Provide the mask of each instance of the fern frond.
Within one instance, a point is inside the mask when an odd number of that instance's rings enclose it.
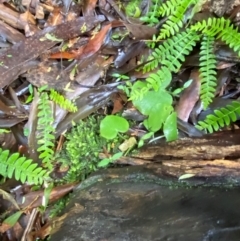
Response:
[[[169,68],[170,71],[177,72],[181,66],[181,61],[182,63],[185,59],[184,55],[189,55],[196,43],[200,38],[198,34],[194,31],[188,30],[184,31],[186,32],[179,33],[165,41],[164,41],[162,45],[155,49],[150,57],[150,59],[154,59],[153,60],[146,64],[143,69],[144,72],[148,72],[154,69],[160,64],[164,65]]]
[[[152,4],[149,9],[149,10],[146,15],[141,17],[140,20],[146,23],[150,26],[154,26],[153,25],[158,23],[159,21],[160,14],[158,10],[159,10],[159,7],[162,1],[160,0],[152,0],[152,1],[151,5]]]
[[[139,81],[134,84],[131,92],[129,100],[135,100],[142,99],[143,97],[147,92],[152,90],[157,91],[159,90],[159,88],[165,89],[170,83],[172,79],[172,75],[170,71],[167,67],[163,66],[162,68],[155,73],[149,75],[149,77],[147,78],[145,83]]]
[[[222,17],[223,18],[208,18],[206,22],[206,20],[200,21],[195,24],[191,26],[191,29],[196,31],[200,31],[204,34],[208,35],[209,36],[213,36],[213,37],[220,33],[226,29],[228,29],[232,27],[230,20],[227,20]]]
[[[225,107],[219,109],[214,111],[215,114],[214,115],[212,114],[208,115],[204,121],[199,121],[196,126],[199,130],[206,130],[210,133],[214,132],[212,131],[216,131],[221,127],[223,127],[230,124],[231,122],[235,122],[240,114],[240,102],[238,101],[233,101],[233,102]]]
[[[129,100],[133,100],[142,99],[145,94],[152,89],[150,84],[146,83],[148,82],[136,81],[138,82],[135,82],[131,89],[130,96]]]
[[[223,42],[224,42],[232,49],[239,54],[237,55],[240,56],[240,34],[237,29],[237,28],[232,25],[228,26],[230,27],[224,29],[219,35],[219,39],[220,37]]]
[[[159,15],[165,17],[163,16],[167,16],[175,14],[176,8],[178,5],[180,1],[178,0],[168,0],[159,7],[158,12]]]
[[[183,27],[183,24],[184,16],[186,12],[190,6],[197,3],[197,0],[180,0],[182,1],[174,0],[168,0],[166,3],[162,4],[162,5],[159,10],[159,14],[162,16],[169,16],[168,19],[165,24],[163,24],[162,28],[159,35],[157,39],[160,40],[165,39],[165,38],[175,34],[175,33],[179,32],[179,29]]]
[[[211,102],[214,97],[214,95],[216,88],[217,82],[216,84],[217,79],[216,74],[217,76],[216,67],[216,61],[217,63],[214,53],[214,37],[208,36],[204,36],[202,42],[201,41],[200,62],[200,68],[201,84],[200,97],[202,101],[204,109],[206,109]]]
[[[70,112],[76,112],[77,110],[77,109],[76,105],[69,100],[67,99],[62,95],[53,89],[50,89],[50,96],[49,96],[51,100],[57,104],[63,109],[68,110]]]
[[[38,105],[38,118],[37,129],[38,131],[37,136],[39,147],[36,151],[40,152],[39,158],[43,160],[42,161],[49,170],[52,170],[53,166],[51,162],[54,154],[53,148],[54,146],[55,137],[53,134],[55,130],[52,125],[54,121],[52,108],[51,107],[49,101],[49,97],[47,93],[43,91],[40,95],[40,99]]]
[[[31,160],[30,159],[26,160],[26,157],[20,157],[20,153],[14,153],[10,155],[9,150],[5,150],[3,151],[0,147],[0,174],[4,177],[12,178],[14,176],[16,180],[20,180],[23,183],[27,182],[31,184],[37,184],[35,185],[42,184],[45,178],[46,179],[49,177],[47,171],[40,167],[35,163]]]
[[[223,18],[209,18],[206,22],[206,20],[201,21],[203,22],[198,22],[195,24],[191,26],[191,29],[196,31],[200,31],[205,34],[209,36],[216,36],[216,38],[220,38],[224,42],[231,48],[236,52],[238,52],[239,57],[240,55],[240,34],[238,31],[237,27],[235,27],[227,18],[227,20],[222,17]]]

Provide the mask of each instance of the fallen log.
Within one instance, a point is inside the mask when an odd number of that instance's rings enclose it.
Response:
[[[184,177],[187,173],[188,178],[194,177],[198,179],[201,178],[209,180],[211,186],[212,181],[221,185],[230,185],[238,186],[240,183],[240,138],[239,140],[240,130],[234,131],[225,131],[209,135],[199,138],[185,138],[169,143],[162,143],[153,145],[149,145],[142,148],[130,157],[122,157],[115,163],[120,164],[125,164],[133,166],[144,165],[150,169],[155,169],[159,175],[165,175],[177,178]]]
[[[153,145],[148,145],[141,149],[138,153],[133,155],[133,157],[145,159],[158,160],[169,159],[173,158],[182,159],[195,159],[199,160],[220,159],[225,158],[236,159],[240,157],[240,130],[233,131],[224,131],[201,137],[189,138],[183,138],[173,142],[167,143],[161,143]]]

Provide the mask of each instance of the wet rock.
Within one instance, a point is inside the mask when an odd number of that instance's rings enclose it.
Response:
[[[176,179],[167,177],[147,168],[141,167],[128,167],[126,168],[105,170],[97,173],[81,184],[75,191],[75,195],[61,217],[54,223],[52,234],[51,241],[74,241],[78,240],[85,241],[89,240],[94,241],[100,240],[117,241],[147,241],[156,240],[161,241],[165,240],[172,241],[218,241],[229,240],[234,241],[240,239],[240,226],[239,191],[235,189],[217,188],[203,187],[210,180],[197,180],[183,184]]]

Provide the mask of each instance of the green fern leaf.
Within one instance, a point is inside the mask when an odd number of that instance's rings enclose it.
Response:
[[[238,31],[237,27],[234,26],[230,21],[223,18],[210,18],[207,21],[205,20],[201,21],[203,22],[198,22],[195,24],[191,26],[191,29],[196,31],[200,31],[205,34],[209,36],[215,36],[216,38],[220,38],[224,42],[231,48],[236,52],[238,52],[239,57],[240,55],[240,34]]]
[[[200,97],[202,101],[204,109],[206,109],[211,102],[215,95],[214,95],[217,83],[216,84],[217,79],[216,74],[217,76],[217,72],[215,71],[216,65],[216,61],[217,63],[214,53],[214,38],[209,36],[204,36],[202,42],[201,41],[200,62],[200,68],[201,84]]]
[[[240,102],[238,101],[234,101],[229,105],[227,105],[227,106],[214,111],[215,114],[208,115],[204,121],[199,121],[197,125],[195,126],[200,130],[207,130],[210,134],[211,132],[219,130],[220,127],[222,127],[226,126],[230,124],[230,122],[235,122],[240,114]]]
[[[38,147],[37,151],[40,152],[39,158],[41,158],[46,167],[50,170],[52,170],[53,166],[51,162],[54,154],[53,148],[54,146],[55,137],[53,134],[55,130],[52,125],[54,121],[52,109],[50,105],[48,94],[45,92],[40,93],[40,98],[38,106],[38,119],[37,128],[38,132],[37,137],[39,147]]]
[[[13,176],[14,168],[14,164],[19,157],[19,153],[15,153],[11,155],[8,159],[8,163],[9,167],[8,165],[8,170],[7,175],[8,173],[8,178],[11,178]]]
[[[176,6],[178,5],[180,1],[176,0],[169,0],[167,1],[161,5],[158,11],[159,15],[162,16],[168,16],[174,14],[176,10]]]
[[[155,49],[151,57],[149,58],[154,58],[154,60],[145,65],[143,69],[144,72],[148,71],[155,68],[158,64],[162,64],[162,68],[155,73],[150,74],[146,80],[146,84],[135,83],[132,88],[132,91],[130,95],[130,100],[135,100],[140,99],[149,91],[153,89],[156,91],[160,88],[164,88],[169,85],[172,78],[171,72],[178,72],[182,64],[185,60],[185,55],[188,55],[192,50],[196,43],[200,38],[196,32],[190,30],[186,30],[186,31],[178,34],[167,40],[161,45]]]
[[[231,29],[232,27],[230,20],[227,20],[222,17],[223,18],[208,18],[207,20],[203,20],[201,23],[200,21],[195,24],[191,26],[191,29],[196,31],[200,31],[205,34],[209,36],[215,37],[216,36],[220,33],[226,29]]]
[[[169,16],[168,19],[165,24],[163,24],[162,28],[159,35],[157,39],[158,41],[175,34],[175,33],[179,32],[179,29],[183,27],[184,14],[185,14],[188,9],[191,5],[194,5],[199,1],[195,0],[180,0],[182,1],[174,0],[168,0],[166,3],[161,6],[159,10],[159,14],[163,16]]]
[[[139,5],[140,1],[138,0],[131,0],[133,1],[129,1],[125,8],[125,12],[128,17],[138,17],[140,16],[138,15],[142,12],[139,10]],[[140,11],[140,13],[138,14],[135,14],[139,11],[138,10]]]
[[[15,169],[15,179],[18,180],[20,179],[21,175],[21,170],[22,169],[19,168]],[[22,166],[22,165],[26,159],[25,157],[22,157],[18,159],[17,162],[17,166]]]
[[[162,68],[155,73],[149,75],[145,82],[138,81],[133,85],[129,100],[139,100],[143,98],[143,97],[147,92],[152,90],[157,91],[160,89],[158,88],[164,89],[169,85],[172,79],[172,75],[168,67],[163,66]]]
[[[224,42],[232,49],[236,52],[237,52],[240,57],[240,34],[237,29],[236,27],[235,29],[233,25],[228,26],[230,27],[224,29],[219,35],[219,39],[220,37],[223,42]]]
[[[154,61],[151,61],[144,66],[143,70],[144,72],[148,72],[151,70],[155,69],[158,65],[159,64],[164,64],[170,71],[174,72],[178,72],[178,71],[181,66],[181,62],[184,62],[185,58],[185,55],[189,55],[196,43],[200,38],[198,34],[194,31],[188,30],[184,31],[186,32],[179,33],[165,41],[162,45],[155,49],[150,57]]]
[[[60,106],[62,108],[71,112],[76,112],[77,110],[77,109],[76,105],[69,100],[64,97],[64,96],[60,94],[56,91],[52,89],[50,89],[50,99]]]
[[[49,177],[47,171],[40,167],[35,163],[32,163],[33,161],[29,159],[27,161],[26,157],[19,157],[19,153],[16,153],[10,154],[9,150],[5,150],[3,151],[0,147],[0,174],[4,177],[12,178],[14,176],[16,180],[20,180],[22,183],[29,182],[30,184],[34,184],[38,185],[43,183],[44,179],[46,179]]]
[[[152,0],[151,6],[150,6],[149,10],[146,15],[140,18],[140,20],[146,23],[151,26],[153,26],[153,25],[158,23],[159,21],[160,14],[158,10],[159,10],[159,7],[162,1],[160,0]]]

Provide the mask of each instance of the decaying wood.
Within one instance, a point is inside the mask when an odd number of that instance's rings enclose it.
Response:
[[[179,178],[181,176],[185,174],[192,174],[196,177],[213,178],[217,178],[221,182],[225,182],[228,180],[235,183],[239,181],[240,177],[240,160],[234,160],[217,159],[215,160],[179,160],[163,161],[161,164],[161,168],[164,173],[170,175],[170,176]]]
[[[134,166],[141,165],[146,165],[146,169],[152,169],[161,174],[177,178],[185,174],[191,174],[195,177],[202,178],[212,178],[221,183],[231,182],[239,183],[240,177],[240,130],[233,131],[225,131],[217,133],[211,135],[207,135],[202,138],[185,138],[169,143],[154,145],[150,145],[143,148],[136,154],[132,155],[132,157],[127,157],[121,158],[116,162],[119,164],[126,164]]]
[[[3,34],[8,41],[9,42],[13,44],[16,44],[17,43],[25,40],[25,36],[24,35],[14,28],[6,24],[5,22],[1,21],[0,22],[0,30],[1,34]]]
[[[143,159],[162,160],[171,158],[184,159],[194,159],[203,160],[228,158],[240,158],[240,130],[236,130],[234,131],[224,131],[210,135],[198,138],[186,138],[180,139],[176,141],[168,143],[162,143],[154,145],[150,145],[145,147],[141,149],[139,153],[134,155],[134,157],[143,158]]]
[[[18,13],[5,6],[2,4],[0,4],[0,18],[10,25],[15,28],[27,30],[26,29],[28,25],[28,24],[25,20],[21,18],[21,14]]]
[[[130,158],[124,157],[119,159],[116,163],[119,164],[127,164],[132,166],[136,166],[145,165],[146,169],[153,169],[158,173],[164,175],[170,176],[176,178],[178,178],[185,174],[192,174],[193,177],[202,178],[209,178],[216,179],[218,183],[225,183],[230,181],[236,184],[240,182],[240,159],[232,160],[221,159],[209,160],[181,160],[177,159],[167,160],[163,160],[156,163],[152,162],[149,160],[137,158]]]

